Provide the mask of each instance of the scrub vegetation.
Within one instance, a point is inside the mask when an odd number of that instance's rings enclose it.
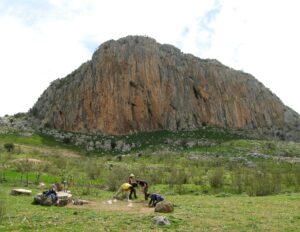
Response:
[[[204,133],[200,131],[190,132],[155,132],[138,134],[124,137],[127,141],[139,142],[142,146],[127,153],[87,152],[70,144],[57,141],[50,137],[37,134],[23,136],[16,133],[0,135],[0,231],[54,231],[60,228],[69,231],[214,231],[296,231],[300,226],[299,210],[300,204],[300,144],[291,142],[251,139],[230,131],[211,129]],[[150,185],[149,192],[158,192],[175,205],[175,212],[167,215],[171,223],[170,226],[162,227],[154,225],[151,220],[156,214],[147,207],[140,194],[138,200],[134,200],[134,207],[130,208],[120,202],[119,208],[110,208],[102,203],[112,197],[117,188],[126,181],[129,173],[134,173],[137,177],[148,181]],[[68,188],[76,198],[89,200],[93,203],[87,206],[47,207],[32,205],[32,196],[17,197],[9,195],[9,191],[15,187],[30,188],[35,193],[41,191],[37,187],[40,182],[44,182],[47,188],[53,183],[66,180]],[[192,146],[189,145],[195,139],[202,141]]]

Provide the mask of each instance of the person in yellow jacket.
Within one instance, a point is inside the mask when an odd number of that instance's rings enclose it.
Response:
[[[133,188],[133,186],[131,184],[127,183],[123,183],[118,190],[114,196],[114,198],[117,198],[120,193],[124,193],[126,194],[126,198],[129,202],[129,195]]]

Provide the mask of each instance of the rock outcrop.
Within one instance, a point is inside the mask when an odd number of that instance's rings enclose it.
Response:
[[[201,59],[189,54],[184,54],[178,49],[170,45],[163,45],[148,37],[129,36],[116,41],[112,40],[102,44],[93,55],[92,60],[85,63],[65,78],[56,80],[46,89],[32,109],[31,112],[45,127],[75,132],[113,134],[113,135],[166,129],[171,130],[187,130],[209,125],[232,128],[254,129],[261,128],[284,128],[288,131],[300,131],[300,120],[298,114],[284,105],[274,94],[249,74],[226,67],[216,60]]]

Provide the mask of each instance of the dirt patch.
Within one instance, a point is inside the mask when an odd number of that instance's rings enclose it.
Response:
[[[26,158],[19,158],[21,159],[16,159],[11,161],[11,163],[21,163],[26,162],[34,164],[37,164],[48,163],[48,161],[38,160],[40,159]]]
[[[89,201],[89,204],[84,205],[80,206],[72,205],[67,206],[67,207],[74,208],[82,208],[96,210],[102,211],[117,212],[136,213],[140,213],[145,214],[152,213],[154,212],[154,208],[149,208],[148,206],[148,202],[144,201],[137,201],[127,202],[125,199],[124,201],[118,200],[117,201],[111,200],[107,200],[105,201],[100,201],[102,202],[94,201]]]
[[[47,148],[37,147],[33,147],[25,145],[18,145],[19,147],[25,151],[36,152],[43,154],[41,155],[50,156],[56,156],[58,155],[62,157],[73,158],[78,158],[81,156],[77,153],[72,151],[70,151],[66,149],[55,149]]]

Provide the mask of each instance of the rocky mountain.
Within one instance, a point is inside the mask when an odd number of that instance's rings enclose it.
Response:
[[[216,60],[201,59],[189,54],[185,54],[173,46],[158,43],[152,38],[136,36],[129,36],[116,41],[112,40],[104,43],[94,52],[91,60],[83,64],[76,70],[64,78],[55,80],[44,92],[30,111],[36,117],[43,126],[66,131],[111,134],[126,134],[135,132],[167,129],[172,130],[187,130],[209,125],[232,128],[278,130],[299,133],[300,129],[300,120],[298,114],[286,106],[269,90],[249,74],[226,67]]]

